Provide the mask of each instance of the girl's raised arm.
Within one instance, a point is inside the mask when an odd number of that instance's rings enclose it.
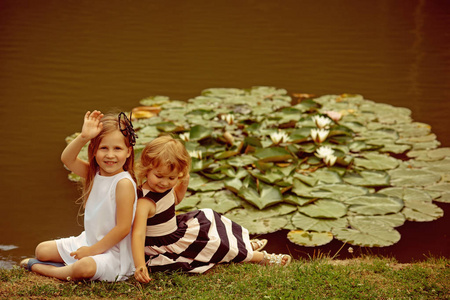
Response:
[[[88,162],[82,160],[78,158],[78,155],[83,147],[83,146],[87,144],[90,140],[98,135],[102,129],[103,125],[101,122],[103,115],[100,111],[94,110],[92,113],[88,111],[85,115],[81,134],[80,134],[69,144],[66,147],[62,152],[61,159],[65,166],[70,170],[81,177],[86,178],[88,170]]]
[[[179,204],[184,198],[185,195],[189,184],[190,177],[189,172],[183,179],[179,181],[177,185],[174,187],[175,197],[175,205]]]

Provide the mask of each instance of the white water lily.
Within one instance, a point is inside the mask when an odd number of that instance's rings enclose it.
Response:
[[[328,156],[333,154],[334,152],[334,151],[331,147],[327,146],[321,146],[321,147],[317,149],[315,155],[320,158],[324,158]]]
[[[202,159],[202,151],[194,150],[190,151],[189,150],[189,155],[194,158]]]
[[[328,117],[320,116],[313,116],[312,118],[318,128],[322,129],[324,128],[328,128],[332,121]]]
[[[190,133],[188,132],[186,132],[181,134],[180,133],[179,138],[184,141],[189,141],[190,135]]]
[[[284,143],[288,141],[289,141],[289,136],[284,132],[275,132],[270,135],[270,137],[273,143],[276,144]]]
[[[323,158],[323,160],[328,167],[330,167],[334,165],[337,159],[337,157],[332,154],[330,154]]]
[[[310,133],[311,136],[314,141],[314,142],[319,143],[323,143],[321,142],[325,141],[328,136],[329,132],[329,130],[323,129],[312,129]]]
[[[229,125],[233,124],[234,120],[234,115],[232,114],[227,114],[225,115],[221,115],[221,119],[225,121],[229,124],[231,124]]]

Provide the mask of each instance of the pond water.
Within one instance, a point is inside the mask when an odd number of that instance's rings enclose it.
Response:
[[[229,87],[244,88],[263,85],[287,89],[291,93],[312,93],[317,95],[349,93],[362,94],[366,99],[412,109],[414,121],[430,124],[442,147],[450,147],[450,109],[450,2],[446,0],[374,1],[343,0],[303,1],[238,0],[147,1],[1,0],[0,5],[0,64],[1,162],[0,187],[2,191],[0,202],[0,266],[11,267],[23,258],[32,255],[35,247],[40,241],[78,234],[82,229],[75,201],[79,195],[76,184],[67,180],[67,172],[60,161],[60,155],[65,145],[65,137],[81,129],[82,118],[86,110],[119,108],[128,111],[139,104],[140,99],[153,95],[165,95],[178,100],[187,100],[200,94],[203,89],[214,87]],[[420,260],[430,255],[450,257],[450,244],[448,234],[450,209],[449,204],[435,203],[444,209],[444,218],[428,223],[408,222],[398,229],[403,236],[398,244],[387,248],[355,249],[353,254],[348,254],[348,246],[335,241],[326,247],[312,248],[297,247],[287,241],[285,232],[266,235],[270,240],[269,251],[289,251],[299,257],[316,256],[322,253],[338,254],[341,258],[362,253],[372,253],[392,256],[401,261]]]

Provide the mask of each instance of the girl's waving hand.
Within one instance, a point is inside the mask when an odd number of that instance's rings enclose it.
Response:
[[[95,137],[99,134],[102,129],[103,125],[104,124],[100,122],[103,116],[103,114],[99,111],[95,110],[91,113],[90,111],[86,112],[84,119],[84,121],[81,134],[82,136],[89,140]]]
[[[86,178],[88,171],[89,164],[85,161],[81,160],[78,155],[85,144],[87,144],[90,140],[94,138],[99,134],[103,127],[102,121],[100,122],[104,115],[99,111],[95,110],[91,113],[90,111],[86,112],[84,118],[84,122],[82,127],[82,131],[71,143],[67,145],[62,154],[61,159],[65,166],[74,173],[84,178]]]

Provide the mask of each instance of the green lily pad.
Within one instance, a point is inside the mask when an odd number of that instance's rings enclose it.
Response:
[[[368,193],[368,189],[363,187],[346,184],[328,184],[326,185],[319,185],[315,187],[311,190],[309,195],[312,197],[325,198],[333,199],[341,201],[356,196],[364,195]]]
[[[259,192],[252,188],[243,187],[239,190],[238,195],[245,200],[260,209],[263,209],[267,207],[283,201],[283,197],[279,189],[275,187],[263,184],[260,184]]]
[[[389,174],[384,171],[380,171],[364,170],[365,171],[353,172],[347,172],[343,178],[344,182],[354,185],[364,186],[368,187],[373,186],[388,186],[390,182],[390,178]]]
[[[400,187],[395,187],[391,188],[386,188],[379,191],[380,194],[383,194],[391,196],[397,197],[405,201],[411,201],[409,200],[427,202],[432,202],[432,199],[428,193],[423,190],[414,188]]]
[[[381,247],[390,246],[396,243],[400,240],[400,233],[396,230],[388,226],[381,222],[366,220],[354,220],[350,222],[351,228],[336,228],[332,230],[334,236],[341,241],[352,245],[366,247]]]
[[[278,216],[270,217],[266,218],[256,219],[249,218],[247,213],[243,210],[235,210],[228,212],[225,216],[248,230],[250,234],[263,234],[277,231],[284,227],[289,221],[287,216]]]
[[[437,183],[441,179],[441,175],[437,173],[424,170],[416,169],[395,169],[388,172],[390,175],[390,181],[393,186],[402,186],[409,187],[426,186],[431,185]]]
[[[371,170],[388,170],[396,168],[399,164],[398,160],[394,158],[384,154],[380,154],[371,152],[367,152],[362,155],[362,158],[354,158],[354,162],[356,166]]]
[[[289,232],[287,236],[290,241],[295,244],[307,247],[311,247],[320,246],[327,244],[333,239],[333,235],[329,232],[313,232],[301,230],[294,230]]]
[[[347,212],[347,206],[342,203],[337,201],[324,199],[320,199],[312,203],[298,208],[300,212],[308,216],[315,218],[339,218],[345,216]]]
[[[347,227],[348,223],[347,218],[329,219],[317,218],[308,216],[304,214],[298,212],[293,215],[291,222],[296,228],[308,231],[325,232],[331,231],[334,228],[343,228]]]
[[[290,152],[283,148],[279,147],[273,147],[269,148],[265,148],[256,150],[254,155],[261,160],[265,162],[274,162],[287,161],[293,158],[292,157],[290,153]]]
[[[406,200],[405,203],[405,207],[401,212],[406,216],[407,220],[412,221],[423,222],[427,222],[435,220],[443,216],[444,213],[442,209],[436,205],[432,203],[418,200]]]
[[[343,201],[348,205],[350,205],[349,210],[358,214],[363,215],[384,215],[392,213],[397,213],[402,209],[404,205],[402,200],[396,197],[391,197],[386,195],[378,194],[370,194],[366,195],[353,197]]]
[[[200,197],[201,201],[197,205],[198,208],[210,208],[215,211],[222,214],[235,208],[241,206],[241,200],[233,193],[230,191],[224,190],[219,192],[211,193],[202,193]]]

